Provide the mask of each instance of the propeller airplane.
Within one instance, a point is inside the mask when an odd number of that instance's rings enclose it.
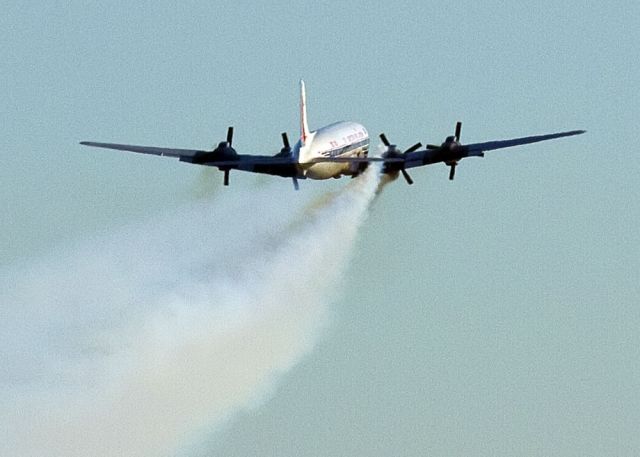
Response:
[[[279,152],[273,156],[240,154],[233,148],[234,127],[228,127],[226,140],[221,142],[212,150],[194,150],[83,141],[81,145],[177,158],[181,161],[200,165],[216,167],[224,173],[223,185],[228,186],[230,171],[237,170],[291,178],[295,189],[299,189],[298,179],[314,179],[318,180],[348,176],[354,177],[361,173],[373,162],[382,162],[382,172],[394,176],[401,174],[409,185],[414,183],[406,170],[442,162],[450,167],[449,179],[453,181],[459,161],[468,157],[484,157],[484,152],[581,134],[585,130],[575,130],[549,134],[463,145],[460,141],[462,123],[457,121],[454,134],[439,145],[428,144],[422,149],[422,143],[417,143],[403,151],[389,141],[383,132],[379,136],[386,149],[380,157],[369,157],[369,136],[365,127],[356,122],[340,121],[310,132],[307,119],[305,83],[300,80],[300,138],[292,148],[286,132],[281,134],[283,146]]]

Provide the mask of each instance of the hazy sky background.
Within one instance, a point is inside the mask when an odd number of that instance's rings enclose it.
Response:
[[[383,130],[398,145],[442,141],[461,119],[463,143],[574,129],[587,129],[584,136],[490,153],[485,159],[463,160],[454,183],[447,180],[448,170],[442,164],[413,171],[414,187],[398,181],[380,196],[359,238],[343,292],[332,308],[333,320],[319,346],[280,382],[272,397],[257,409],[246,411],[221,431],[196,455],[331,455],[534,456],[639,455],[640,416],[640,160],[638,155],[640,4],[634,1],[546,2],[308,2],[264,4],[252,2],[79,2],[5,3],[0,16],[1,154],[0,269],[23,265],[68,244],[177,207],[212,187],[234,200],[234,188],[258,188],[263,181],[241,173],[231,174],[232,187],[218,190],[222,176],[172,160],[80,147],[80,139],[205,149],[223,140],[228,124],[236,127],[234,146],[246,153],[276,153],[281,130],[298,135],[298,78],[306,79],[310,127],[315,128],[340,119],[362,122],[373,137]],[[301,182],[301,193],[343,186],[344,182]],[[280,196],[283,205],[298,197],[283,179]]]

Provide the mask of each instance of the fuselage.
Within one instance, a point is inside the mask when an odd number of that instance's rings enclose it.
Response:
[[[306,137],[304,142],[300,140],[294,145],[293,154],[298,161],[300,175],[312,179],[320,179],[338,178],[344,175],[357,175],[362,169],[362,163],[314,162],[314,160],[330,157],[334,158],[361,157],[366,157],[369,149],[369,136],[365,127],[358,123],[346,121],[340,121],[311,132]]]

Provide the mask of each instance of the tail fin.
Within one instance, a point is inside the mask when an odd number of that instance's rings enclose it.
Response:
[[[300,100],[301,122],[301,143],[304,144],[306,140],[309,135],[309,129],[307,119],[306,103],[306,99],[305,84],[303,80],[300,80]]]

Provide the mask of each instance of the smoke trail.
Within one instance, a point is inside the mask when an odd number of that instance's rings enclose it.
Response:
[[[375,194],[376,197],[379,196],[386,186],[394,181],[398,178],[400,173],[398,170],[394,172],[381,174]],[[377,152],[376,156],[383,158],[388,148],[385,144],[379,143],[377,147]]]
[[[379,181],[379,167],[373,167],[322,204],[304,212],[302,201],[274,202],[272,191],[235,202],[200,203],[164,218],[142,224],[105,239],[99,239],[22,270],[0,272],[2,315],[0,393],[0,456],[148,456],[175,455],[176,449],[198,439],[200,434],[228,420],[239,409],[254,406],[268,392],[276,378],[311,349],[327,317],[326,301],[339,285],[357,230],[363,221]]]

